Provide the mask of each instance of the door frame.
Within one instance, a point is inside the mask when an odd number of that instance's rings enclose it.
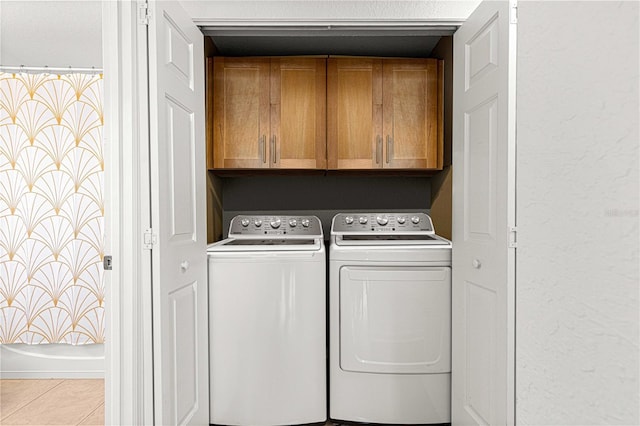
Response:
[[[104,138],[105,162],[105,254],[113,256],[113,271],[105,271],[106,313],[105,373],[105,424],[153,424],[153,349],[152,334],[151,251],[144,248],[144,233],[150,224],[149,139],[147,93],[147,27],[138,22],[138,2],[134,0],[111,1],[102,0],[105,129]]]
[[[147,52],[146,26],[138,23],[139,6],[136,0],[102,1],[103,55],[105,79],[105,162],[106,166],[105,183],[105,254],[113,255],[114,270],[105,274],[106,305],[105,382],[106,386],[105,399],[106,424],[153,424],[153,365],[151,267],[151,251],[143,249],[144,233],[150,223],[149,139],[147,97],[147,57],[140,52]],[[361,30],[384,31],[418,26],[436,31],[460,26],[464,21],[394,20],[356,21],[296,20],[206,19],[200,18],[194,23],[201,27],[232,27],[250,30],[255,27],[278,29],[294,27],[300,28],[356,26]],[[508,359],[515,375],[515,343],[510,348]],[[510,299],[514,305],[508,307],[511,316],[515,315],[515,299]],[[515,175],[511,174],[509,185],[515,187]],[[510,393],[514,398],[510,406],[515,411],[515,395]]]

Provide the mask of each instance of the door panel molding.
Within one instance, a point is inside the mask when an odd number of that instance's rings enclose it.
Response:
[[[197,413],[199,401],[199,382],[204,379],[198,370],[198,354],[192,349],[198,347],[198,305],[197,300],[198,296],[198,282],[192,282],[183,287],[169,293],[169,301],[171,308],[171,316],[172,322],[171,327],[172,333],[173,371],[177,372],[185,366],[192,369],[191,374],[178,376],[176,373],[172,378],[173,384],[174,424],[186,424]],[[188,378],[196,378],[189,383],[179,383]]]

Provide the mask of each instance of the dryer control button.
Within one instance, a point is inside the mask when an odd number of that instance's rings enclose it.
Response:
[[[397,223],[402,225],[403,224],[406,222],[406,218],[403,216],[401,216],[397,218]]]
[[[345,223],[350,225],[351,224],[355,221],[354,220],[353,216],[346,216],[345,219]]]
[[[254,225],[257,227],[261,227],[262,223],[262,220],[258,220],[260,219],[254,221]]]
[[[310,220],[308,219],[302,219],[301,222],[302,226],[306,228],[310,226]]]
[[[272,228],[277,229],[281,226],[281,219],[271,220],[270,224]]]
[[[241,220],[241,225],[244,227],[248,227],[249,223],[250,225],[250,220],[246,218],[245,218]]]
[[[383,226],[387,225],[388,221],[389,221],[387,216],[383,215],[378,215],[376,218],[377,223],[382,226]]]
[[[362,224],[366,224],[368,222],[368,218],[366,216],[363,216],[359,217],[359,223]]]
[[[417,224],[420,222],[420,217],[418,216],[413,216],[411,219],[412,223]]]
[[[289,226],[292,227],[296,227],[297,225],[297,220],[295,219],[290,219],[289,222]]]

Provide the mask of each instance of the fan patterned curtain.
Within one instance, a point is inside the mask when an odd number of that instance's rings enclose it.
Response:
[[[0,73],[0,343],[58,343],[79,344],[102,343],[104,339],[104,289],[102,265],[104,236],[103,161],[103,75],[87,74],[54,75],[48,74]]]

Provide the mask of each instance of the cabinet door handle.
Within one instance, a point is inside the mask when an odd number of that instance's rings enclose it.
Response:
[[[271,142],[271,146],[272,160],[273,164],[276,164],[277,162],[276,147],[276,135],[273,135]]]
[[[392,158],[393,140],[388,134],[387,136],[387,146],[386,159],[386,163],[389,164]]]
[[[266,137],[267,136],[263,135],[259,138],[259,142],[260,160],[264,163],[266,163]]]
[[[380,164],[380,160],[382,148],[382,137],[381,135],[377,135],[376,140],[376,164]]]

